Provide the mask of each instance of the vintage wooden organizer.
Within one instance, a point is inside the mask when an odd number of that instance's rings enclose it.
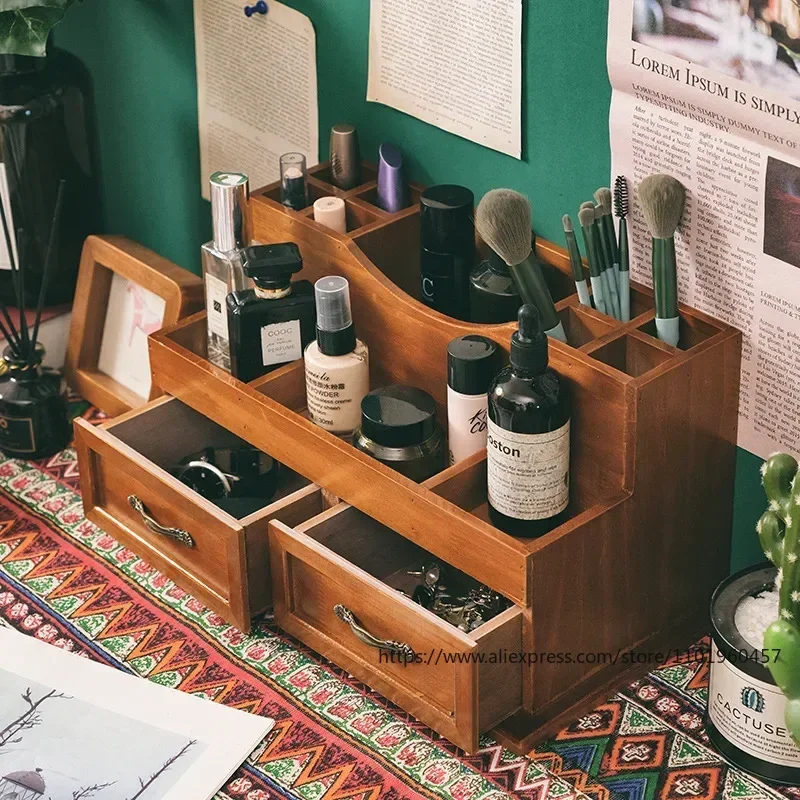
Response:
[[[506,718],[495,733],[512,748],[522,751],[610,692],[643,664],[631,663],[625,654],[677,647],[706,629],[708,598],[728,569],[741,345],[738,331],[683,306],[681,350],[655,340],[651,292],[634,284],[632,303],[635,318],[625,325],[577,304],[564,250],[543,241],[537,247],[570,343],[551,342],[551,365],[567,379],[573,396],[572,497],[568,522],[539,540],[516,540],[490,526],[487,516],[485,458],[480,454],[418,486],[312,424],[306,417],[303,366],[296,362],[246,386],[206,361],[204,313],[197,314],[150,338],[154,381],[182,402],[270,454],[348,504],[330,510],[294,529],[274,522],[269,529],[276,617],[281,625],[469,751],[477,745],[478,733]],[[334,193],[345,197],[350,231],[341,235],[315,224],[310,211],[292,212],[279,205],[277,184],[253,195],[254,237],[261,242],[297,241],[303,254],[305,279],[338,272],[350,280],[357,332],[369,344],[373,386],[399,381],[426,389],[436,398],[445,421],[447,342],[462,334],[480,331],[507,347],[514,325],[479,326],[445,317],[418,302],[419,190],[414,186],[411,207],[391,215],[374,206],[376,185],[368,168],[364,186],[342,193],[326,183],[327,164],[312,170],[311,198]],[[504,594],[516,607],[467,637],[384,585],[392,552],[398,552],[397,569],[408,566],[408,548],[430,554]],[[496,674],[475,663],[435,670],[430,664],[388,665],[335,614],[334,605],[345,605],[368,633],[381,639],[401,639],[418,652],[436,646],[463,651],[522,650],[530,662]]]

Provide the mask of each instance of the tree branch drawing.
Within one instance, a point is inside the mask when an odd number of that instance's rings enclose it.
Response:
[[[39,711],[42,704],[51,699],[71,699],[69,696],[54,689],[34,701],[30,686],[21,696],[27,707],[22,714],[0,730],[0,749],[5,745],[19,743],[22,739],[21,735],[25,730],[29,730],[41,724],[41,715]]]
[[[107,783],[99,784],[94,784],[90,786],[82,787],[79,789],[72,792],[72,800],[87,800],[103,790],[112,786],[116,782],[112,781]]]
[[[165,761],[163,765],[146,780],[139,778],[140,787],[138,791],[127,800],[137,800],[142,797],[149,787],[176,762],[190,750],[197,742],[196,740],[190,740],[175,754]]]

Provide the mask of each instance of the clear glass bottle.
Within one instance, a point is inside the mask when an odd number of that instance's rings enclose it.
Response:
[[[230,348],[226,299],[230,292],[246,290],[248,283],[243,270],[242,251],[250,242],[248,201],[249,197],[249,181],[246,175],[240,173],[218,172],[210,177],[210,193],[212,210],[213,240],[203,245],[201,252],[206,300],[208,340],[208,358],[211,363],[229,372],[231,368]]]
[[[351,437],[361,421],[361,402],[369,391],[369,369],[368,350],[365,344],[356,338],[352,318],[348,280],[338,276],[319,279],[315,285],[317,320],[317,339],[306,348],[305,365],[308,410],[312,420],[319,426],[339,436]]]
[[[291,281],[292,275],[300,271],[303,265],[299,249],[295,243],[259,245],[244,249],[244,273],[255,282],[254,288],[230,293],[227,298],[228,325],[230,337],[231,374],[243,381],[249,382],[283,365],[302,358],[306,347],[314,340],[316,317],[314,289],[307,280]]]

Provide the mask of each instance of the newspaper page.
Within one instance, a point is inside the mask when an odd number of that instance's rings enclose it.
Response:
[[[305,155],[308,167],[318,164],[318,114],[315,30],[307,16],[275,0],[269,0],[267,14],[247,17],[239,0],[194,0],[194,12],[202,195],[209,198],[208,178],[214,171],[236,171],[248,174],[252,190],[279,179],[279,158],[282,153],[299,152]]]
[[[631,268],[634,278],[650,286],[650,238],[638,207],[635,187],[648,173],[667,172],[682,181],[687,189],[687,206],[677,239],[680,300],[740,329],[744,336],[739,429],[739,446],[763,458],[778,450],[800,455],[800,8],[791,0],[610,0],[608,63],[613,92],[610,123],[613,174],[627,176],[631,190]]]
[[[367,100],[385,104],[447,131],[519,159],[521,154],[522,50],[522,0],[435,0],[370,0],[369,70]]]

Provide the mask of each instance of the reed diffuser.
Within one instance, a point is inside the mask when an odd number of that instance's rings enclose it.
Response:
[[[13,286],[16,294],[19,322],[15,324],[5,303],[0,298],[0,312],[4,321],[0,323],[0,330],[7,341],[0,363],[0,450],[8,456],[33,459],[49,457],[67,446],[71,437],[68,410],[66,385],[60,373],[43,366],[44,348],[37,341],[45,298],[53,269],[53,256],[58,237],[65,182],[61,180],[59,186],[44,261],[33,327],[29,328],[25,312],[25,279],[31,251],[25,229],[20,227],[16,233],[16,251],[12,244],[12,236],[4,206],[0,202],[0,219],[10,261]]]

